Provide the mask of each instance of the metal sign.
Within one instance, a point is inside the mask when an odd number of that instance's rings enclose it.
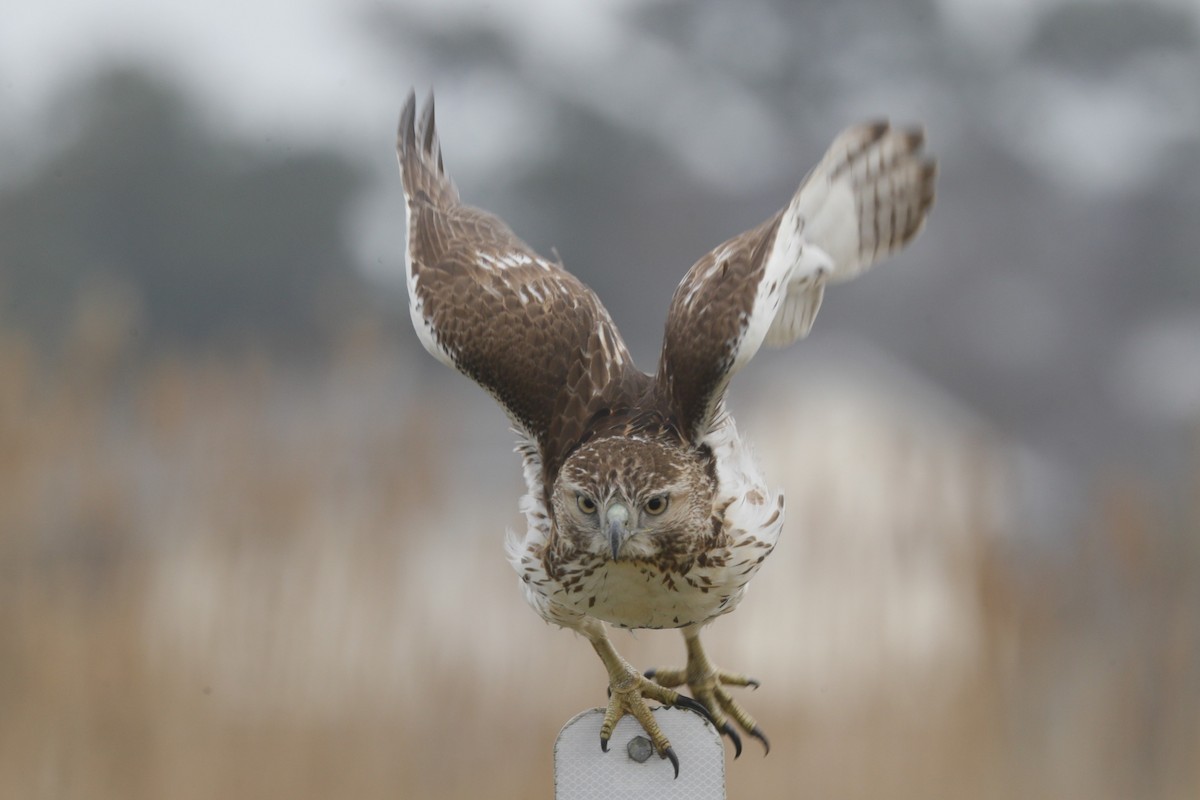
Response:
[[[611,738],[608,752],[601,751],[599,735],[604,709],[593,709],[578,714],[564,726],[555,743],[555,800],[633,800],[725,800],[725,777],[724,746],[716,729],[697,713],[675,708],[657,708],[653,712],[680,761],[680,773],[676,780],[670,761],[658,757],[638,722],[628,715],[619,721]]]

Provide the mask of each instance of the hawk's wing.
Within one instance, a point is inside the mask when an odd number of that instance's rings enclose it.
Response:
[[[676,290],[669,311],[658,377],[658,388],[690,441],[698,442],[713,425],[730,378],[753,357],[763,343],[781,347],[807,335],[820,306],[825,285],[853,278],[881,259],[903,247],[921,228],[934,197],[935,162],[922,154],[923,134],[920,130],[897,130],[882,122],[851,127],[837,138],[816,168],[806,178],[787,207],[756,228],[728,240],[695,264]]]
[[[496,217],[460,203],[457,190],[445,174],[435,128],[431,95],[417,124],[415,97],[411,93],[401,115],[397,150],[406,199],[408,242],[406,270],[412,320],[422,343],[431,354],[476,381],[502,404],[512,421],[547,454],[547,446],[583,426],[606,388],[619,380],[632,360],[609,315],[591,289],[559,266],[539,256]]]

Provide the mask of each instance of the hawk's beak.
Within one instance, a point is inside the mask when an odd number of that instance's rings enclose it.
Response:
[[[629,509],[621,503],[613,503],[605,510],[605,520],[613,559],[616,560],[623,543],[630,536],[629,526]]]

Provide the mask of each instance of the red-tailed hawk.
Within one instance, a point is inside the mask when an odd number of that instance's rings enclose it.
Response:
[[[783,496],[769,490],[723,403],[728,383],[763,345],[785,346],[809,333],[827,284],[849,280],[906,244],[921,229],[934,196],[935,162],[922,154],[923,133],[878,122],[851,127],[839,136],[784,209],[753,229],[728,240],[694,264],[671,301],[659,367],[653,376],[637,370],[608,312],[593,291],[555,262],[538,255],[495,216],[463,204],[443,167],[431,95],[418,122],[411,93],[401,115],[397,149],[406,200],[408,241],[406,272],[412,320],[420,341],[433,356],[476,381],[503,406],[518,433],[528,493],[519,504],[529,526],[522,540],[509,542],[509,556],[531,605],[544,619],[587,636],[609,673],[610,697],[600,737],[604,749],[619,718],[633,714],[678,776],[679,760],[650,712],[646,699],[704,712],[742,751],[735,725],[770,746],[756,723],[724,687],[758,685],[753,679],[716,668],[700,644],[702,626],[737,607],[748,583],[776,545],[784,520]],[[679,628],[687,648],[686,668],[639,672],[619,655],[606,634],[605,623],[624,628]],[[686,682],[695,700],[673,690]]]

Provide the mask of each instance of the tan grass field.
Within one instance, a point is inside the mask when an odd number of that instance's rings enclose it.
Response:
[[[343,355],[319,373],[288,373],[262,358],[130,360],[103,314],[83,314],[74,345],[52,364],[15,332],[0,333],[0,798],[127,800],[223,798],[549,798],[553,737],[572,714],[604,701],[604,672],[585,641],[546,626],[526,608],[502,552],[504,528],[516,525],[517,458],[490,481],[460,455],[465,434],[455,423],[456,396],[475,391],[461,381],[449,393],[407,385],[413,365],[368,334],[349,337]],[[744,698],[773,740],[765,760],[754,742],[728,770],[732,798],[1200,798],[1200,504],[1104,471],[1090,492],[1094,507],[1066,542],[1018,528],[1006,443],[964,415],[832,380],[814,387],[785,386],[760,399],[743,392],[739,409],[770,475],[789,492],[786,538],[737,612],[713,625],[713,658],[764,681]],[[675,663],[683,654],[677,635],[647,632],[616,636],[617,646],[636,664]]]

